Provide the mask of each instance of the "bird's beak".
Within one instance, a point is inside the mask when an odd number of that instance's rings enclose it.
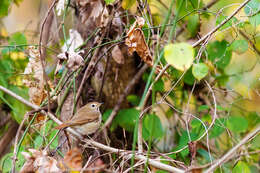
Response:
[[[98,107],[99,107],[104,103],[98,103]]]

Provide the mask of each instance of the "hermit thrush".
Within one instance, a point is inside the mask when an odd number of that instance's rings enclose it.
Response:
[[[101,103],[95,102],[91,102],[80,108],[72,118],[71,120],[67,121],[60,125],[55,127],[55,129],[60,129],[68,127],[72,127],[73,128],[77,131],[84,135],[88,135],[94,133],[100,126],[102,118],[102,114],[100,112],[99,108],[101,105]]]

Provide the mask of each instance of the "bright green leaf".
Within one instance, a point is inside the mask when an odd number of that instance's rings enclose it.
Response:
[[[132,105],[137,106],[139,105],[140,99],[137,95],[128,95],[127,97],[128,103],[129,101]]]
[[[232,43],[230,48],[234,51],[241,54],[247,51],[248,47],[248,42],[245,40],[236,40],[233,42]]]
[[[245,132],[247,130],[248,126],[248,122],[244,117],[240,116],[232,116],[228,118],[227,123],[227,128],[231,130],[232,132],[237,133]]]
[[[36,149],[40,149],[42,147],[43,143],[43,137],[39,135],[34,139],[34,148]]]
[[[246,163],[242,161],[238,161],[238,162],[232,171],[232,173],[250,173],[250,169],[247,164],[248,163]]]
[[[9,5],[10,7],[11,1],[12,0],[0,0],[0,18],[5,16],[8,15]]]
[[[105,0],[106,4],[111,4],[116,0]]]
[[[164,51],[164,56],[167,62],[174,67],[179,70],[182,71],[188,70],[192,64],[194,59],[194,49],[190,44],[186,43],[177,43],[175,44],[169,44],[165,46]]]
[[[162,79],[159,79],[154,85],[153,87],[155,91],[163,92],[164,90],[164,83]]]
[[[208,73],[209,69],[207,65],[203,63],[197,63],[199,64],[194,64],[192,69],[192,73],[196,79],[200,80],[204,78]]]

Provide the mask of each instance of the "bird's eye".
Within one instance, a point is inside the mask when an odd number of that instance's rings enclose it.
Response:
[[[94,108],[95,106],[95,104],[92,104],[91,107]]]

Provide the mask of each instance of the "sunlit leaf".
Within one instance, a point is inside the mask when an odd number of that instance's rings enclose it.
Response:
[[[207,65],[203,63],[197,63],[199,64],[194,64],[192,69],[192,73],[195,78],[199,80],[203,79],[208,73],[209,69]]]
[[[9,40],[8,41],[9,44],[12,45],[25,45],[27,44],[27,40],[24,34],[20,32],[15,32],[17,33],[12,34]],[[24,50],[23,46],[20,46],[16,49],[19,49]]]
[[[114,2],[116,0],[105,0],[106,4],[110,4]]]
[[[165,46],[164,51],[164,56],[167,62],[171,65],[177,69],[181,71],[188,70],[191,65],[192,65],[194,57],[194,48],[190,45],[187,43],[178,43],[174,44],[169,44]]]

